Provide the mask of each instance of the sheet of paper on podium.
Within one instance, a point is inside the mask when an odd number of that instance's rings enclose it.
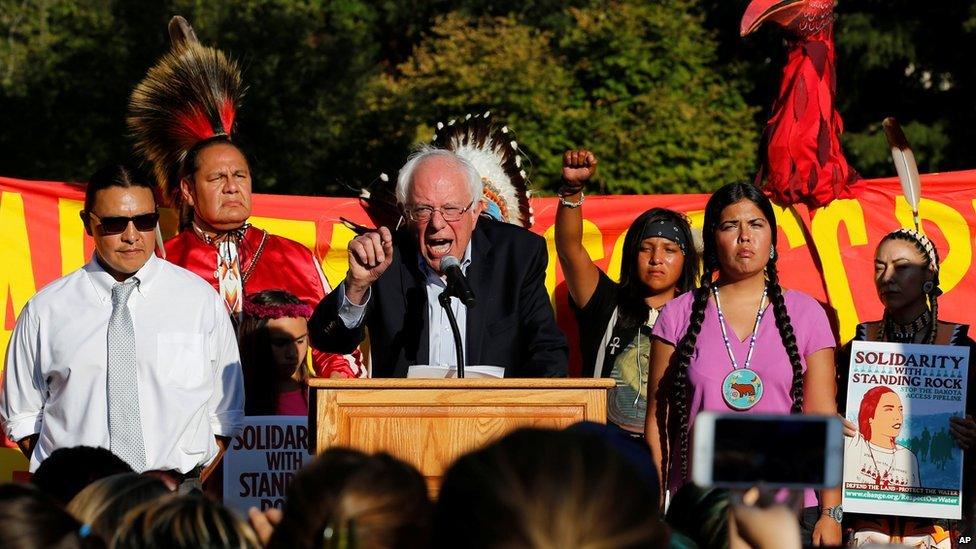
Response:
[[[407,378],[415,378],[434,379],[457,378],[457,371],[456,366],[416,365],[409,368]],[[503,367],[480,365],[469,365],[465,367],[465,378],[470,379],[503,378],[505,370]]]

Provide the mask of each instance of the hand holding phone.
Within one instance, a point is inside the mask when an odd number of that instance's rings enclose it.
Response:
[[[841,483],[843,467],[843,431],[840,419],[835,416],[801,415],[769,415],[734,413],[719,414],[702,412],[695,419],[693,447],[692,479],[697,485],[705,487],[746,488],[754,486],[769,488],[806,488],[821,489],[838,487]]]

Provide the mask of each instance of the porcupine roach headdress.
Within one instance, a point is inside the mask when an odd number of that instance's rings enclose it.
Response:
[[[523,157],[512,132],[507,127],[492,123],[489,111],[481,115],[467,115],[464,119],[438,123],[437,130],[430,143],[435,147],[450,150],[467,160],[476,168],[484,183],[484,196],[488,204],[485,213],[496,219],[529,228],[534,221],[529,201],[530,192],[527,187],[527,177],[522,165]],[[375,225],[393,227],[397,226],[400,216],[395,197],[395,183],[385,174],[381,174],[380,179],[360,194],[361,204]],[[348,226],[359,233],[368,229],[344,219]]]
[[[172,49],[155,64],[131,93],[127,122],[137,152],[151,164],[162,198],[166,203],[180,205],[179,184],[184,160],[191,149],[202,141],[220,136],[230,137],[244,90],[238,64],[219,50],[201,45],[191,26],[183,17],[176,16],[168,23]]]
[[[526,173],[522,166],[523,158],[514,136],[507,127],[492,123],[489,111],[481,115],[468,115],[462,120],[452,120],[447,123],[437,123],[437,131],[432,140],[433,146],[450,150],[468,161],[476,168],[484,183],[484,195],[489,205],[485,212],[499,220],[529,228],[534,221],[529,201],[530,194]]]

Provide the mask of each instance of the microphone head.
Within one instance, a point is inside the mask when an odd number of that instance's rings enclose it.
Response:
[[[448,255],[441,258],[440,265],[441,272],[445,270],[452,267],[460,267],[460,262],[455,256]]]

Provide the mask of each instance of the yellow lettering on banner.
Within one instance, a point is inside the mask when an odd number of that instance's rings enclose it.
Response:
[[[843,223],[849,236],[850,246],[863,246],[869,242],[862,207],[856,199],[835,200],[817,212],[812,221],[812,236],[822,262],[824,278],[830,303],[837,310],[841,341],[846,342],[853,337],[859,319],[854,303],[851,288],[843,261],[839,239],[839,227]]]
[[[803,229],[797,213],[792,207],[788,208],[783,208],[773,203],[773,207],[777,222],[778,227],[782,229],[790,248],[791,249],[807,245]]]
[[[31,252],[27,231],[23,199],[19,193],[9,192],[1,192],[0,197],[0,266],[0,308],[1,318],[5,318],[8,301],[12,303],[14,315],[18,315],[26,303],[36,292]],[[0,329],[0,350],[5,351],[12,332],[4,324]]]
[[[940,288],[947,293],[958,284],[966,274],[971,266],[973,252],[968,223],[959,211],[943,203],[934,200],[922,198],[919,205],[920,220],[926,220],[935,224],[946,239],[949,252],[941,251],[939,255],[941,260],[939,274]],[[909,228],[915,227],[911,208],[903,196],[897,196],[895,215],[901,226]]]
[[[610,261],[607,270],[607,274],[610,279],[619,283],[620,277],[623,248],[624,241],[626,237],[626,230],[620,234],[615,242],[612,252]]]
[[[14,482],[14,472],[25,473],[29,470],[29,462],[20,450],[16,448],[0,448],[0,484]]]
[[[324,273],[332,288],[336,288],[343,280],[348,269],[348,256],[347,247],[349,242],[356,236],[355,232],[350,229],[340,222],[333,224],[331,239],[329,249],[325,255],[322,265]]]
[[[704,224],[704,210],[693,210],[685,213],[689,220],[692,230],[702,231]]]
[[[256,227],[266,230],[270,233],[296,241],[302,244],[311,250],[314,250],[316,237],[316,230],[315,223],[311,221],[295,220],[254,216],[249,218],[249,222]]]
[[[555,224],[546,230],[543,235],[546,240],[547,248],[548,262],[546,267],[545,282],[546,289],[549,296],[551,305],[555,310],[555,292],[556,272],[558,261],[558,257],[555,248]]]
[[[310,250],[314,253],[316,237],[316,230],[315,223],[311,221],[295,220],[276,218],[252,216],[248,220],[254,226],[265,230],[272,234],[290,239],[300,243]]]
[[[558,257],[555,246],[555,224],[546,230],[543,235],[547,242],[548,262],[546,272],[545,285],[554,308],[555,306],[555,291],[557,276]],[[589,220],[583,218],[582,225],[582,245],[593,261],[601,260],[604,256],[602,237],[602,232],[596,224]]]
[[[83,222],[79,215],[84,206],[83,201],[60,198],[58,202],[59,220],[59,233],[61,256],[61,274],[65,275],[82,267],[86,262],[84,247],[84,238],[85,230]]]

